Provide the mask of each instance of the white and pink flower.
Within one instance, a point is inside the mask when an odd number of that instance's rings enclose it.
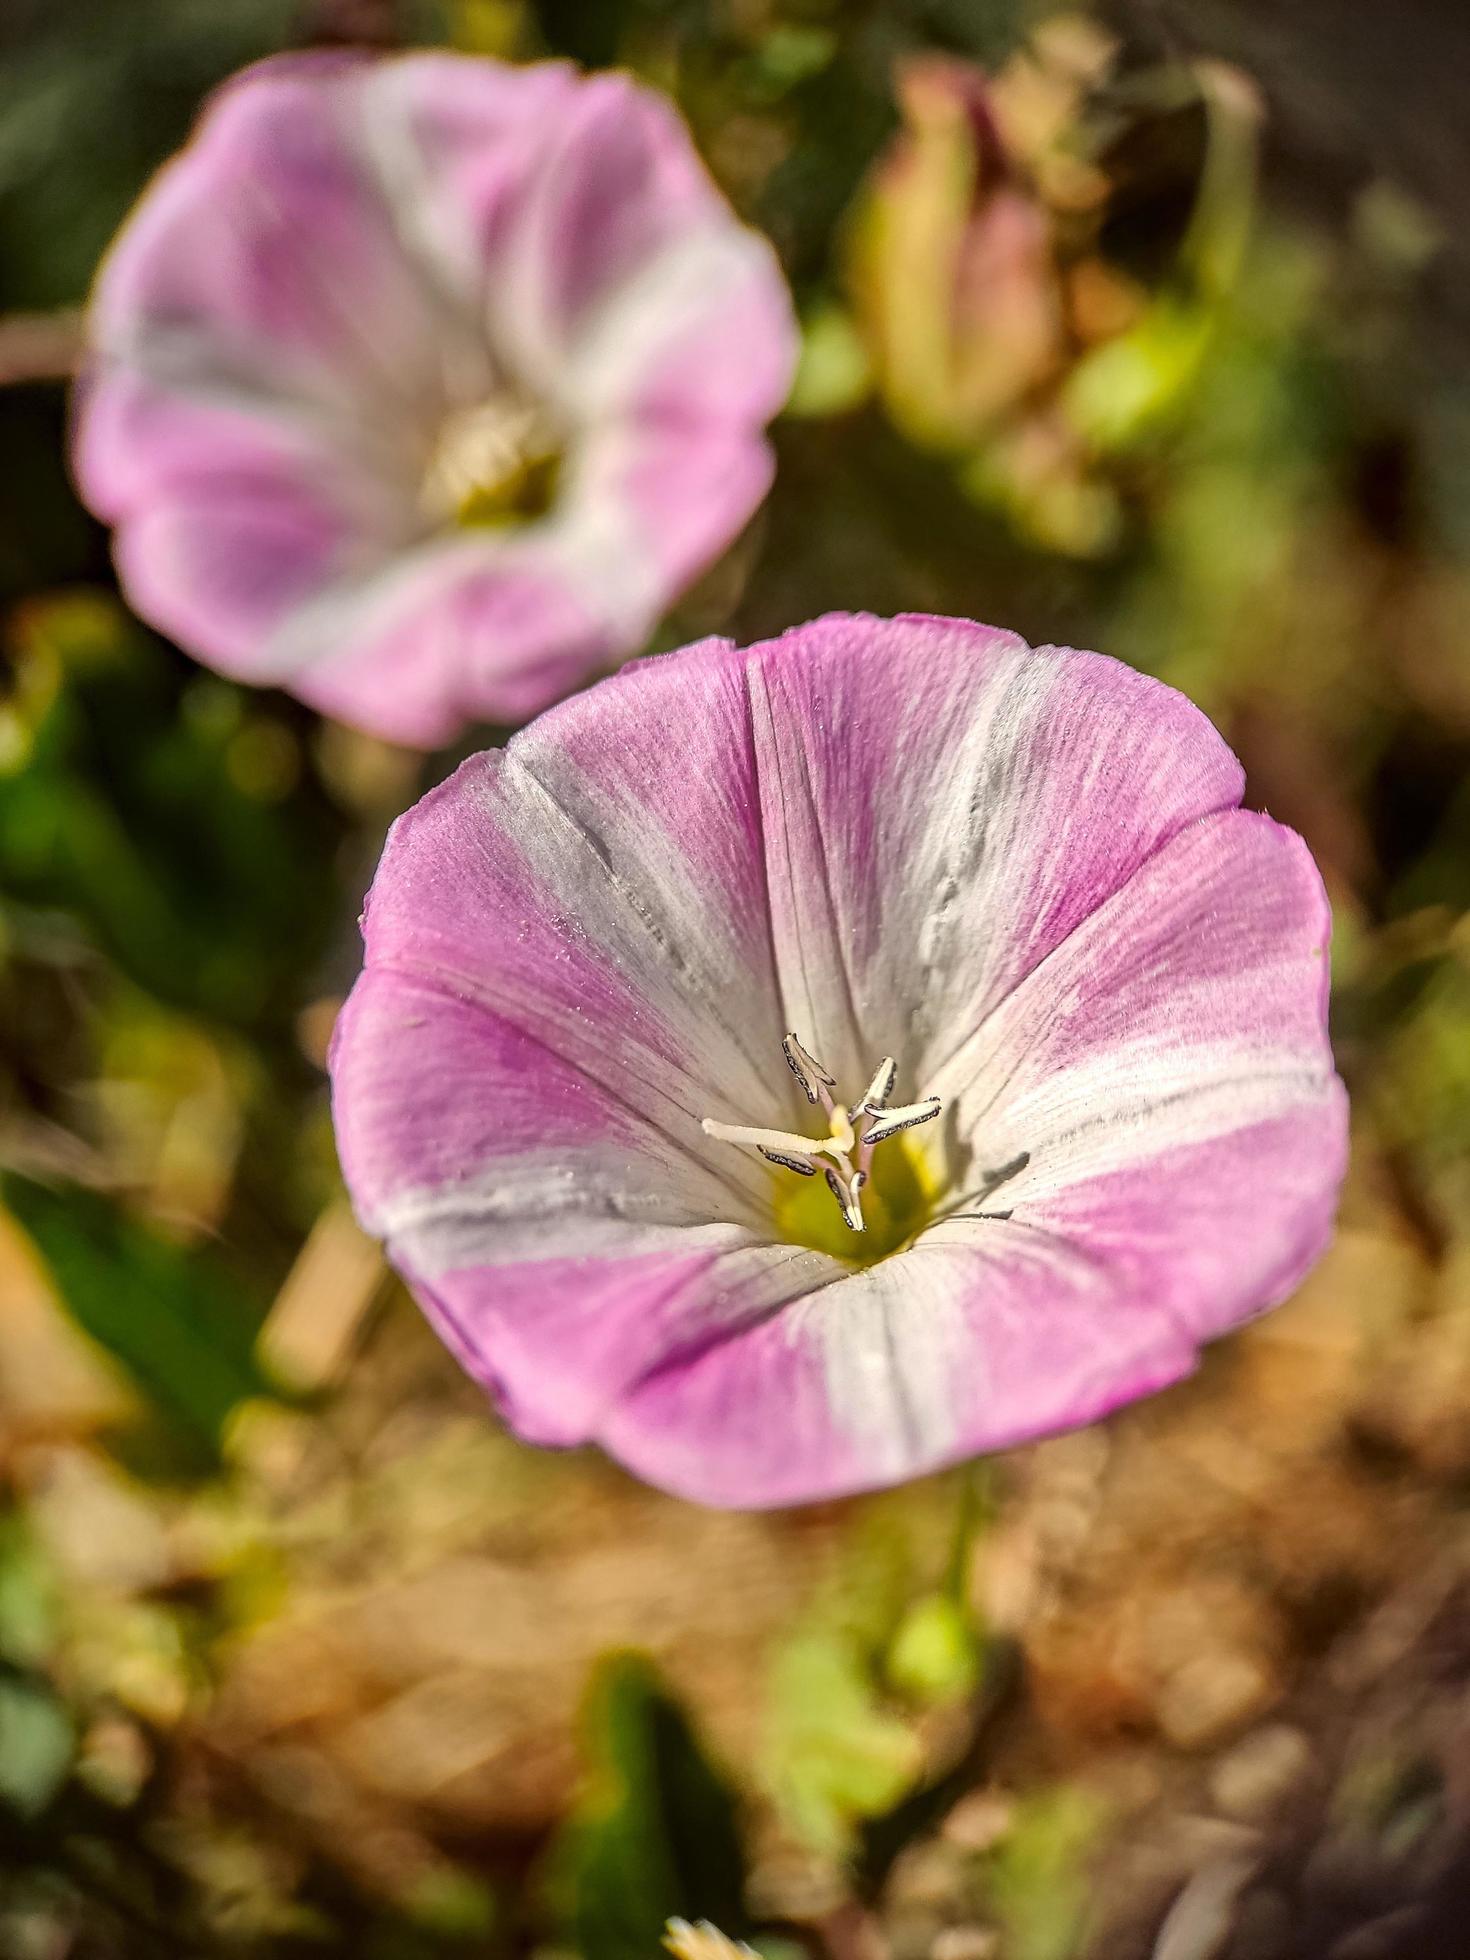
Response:
[[[240,679],[283,686],[325,711],[389,737],[425,746],[449,739],[470,719],[519,720],[639,645],[673,599],[730,541],[765,495],[772,463],[761,431],[788,388],[797,340],[789,299],[769,245],[739,224],[706,174],[671,104],[626,77],[423,52],[389,59],[336,55],[281,57],[246,71],[211,100],[193,139],[149,189],[105,260],[90,314],[92,357],[79,397],[74,466],[88,504],[115,528],[119,574],[137,611],[203,660]]]
[[[834,616],[745,651],[717,639],[624,670],[463,767],[394,827],[365,915],[366,965],[337,1026],[332,1065],[340,1155],[354,1200],[451,1346],[526,1437],[553,1445],[595,1440],[650,1481],[709,1503],[766,1506],[877,1486],[1097,1416],[1189,1372],[1201,1345],[1285,1296],[1325,1247],[1345,1158],[1346,1105],[1325,1032],[1329,915],[1319,875],[1298,836],[1240,805],[1242,771],[1209,722],[1179,694],[1112,661],[950,619]]]

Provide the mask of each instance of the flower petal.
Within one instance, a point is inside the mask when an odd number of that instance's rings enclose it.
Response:
[[[901,1081],[923,1095],[956,1043],[1162,844],[1195,819],[1239,802],[1240,766],[1203,714],[1174,691],[1098,654],[1029,647],[1013,635],[950,619],[832,616],[751,650],[748,675],[777,952],[789,1023],[844,1081],[863,1081],[876,1056],[897,1056]]]
[[[672,104],[621,76],[606,73],[583,83],[514,221],[505,279],[493,304],[518,370],[580,422],[622,410],[689,423],[698,419],[748,427],[765,421],[783,402],[795,366],[797,337],[789,299],[769,244],[738,225],[701,163]]]
[[[927,1242],[795,1301],[783,1311],[650,1373],[614,1406],[598,1433],[605,1446],[637,1473],[683,1496],[714,1505],[767,1506],[815,1500],[891,1483],[1102,1415],[1112,1407],[1175,1381],[1192,1366],[1193,1348],[1165,1318],[1121,1313],[1116,1279],[1107,1268],[1061,1240],[1001,1224],[951,1226],[947,1245]]]
[[[622,1399],[643,1379],[675,1357],[719,1346],[805,1293],[829,1285],[846,1270],[813,1250],[753,1243],[733,1227],[706,1226],[642,1251],[632,1243],[618,1254],[458,1268],[428,1278],[405,1259],[402,1267],[435,1325],[472,1377],[480,1380],[521,1434],[534,1441],[565,1446],[601,1436]]]
[[[430,748],[450,741],[467,720],[516,723],[581,682],[590,669],[606,662],[620,644],[602,618],[586,609],[556,563],[516,542],[473,537],[430,544],[396,562],[387,562],[364,579],[325,590],[285,628],[270,650],[295,693],[317,708],[396,741]]]
[[[305,401],[338,415],[346,436],[371,400],[381,421],[392,416],[410,430],[442,412],[447,372],[485,383],[493,378],[473,290],[457,290],[424,250],[416,182],[401,186],[410,202],[400,211],[391,179],[423,127],[404,128],[414,110],[419,58],[381,66],[366,56],[281,56],[247,69],[213,96],[191,142],[159,175],[103,263],[90,316],[100,364],[133,367],[188,390],[254,388],[267,397]],[[465,63],[477,72],[481,102],[509,125],[496,156],[504,168],[538,100],[534,84],[518,89],[500,65]],[[436,82],[453,59],[429,57]]]
[[[378,965],[353,992],[336,1037],[334,1068],[342,1158],[362,1219],[429,1277],[468,1262],[455,1254],[468,1228],[474,1252],[527,1260],[543,1253],[548,1220],[559,1229],[558,1250],[570,1254],[637,1250],[648,1230],[700,1226],[743,1209],[742,1160],[714,1161],[684,1153],[656,1096],[634,1100],[616,1063],[598,1068],[557,1052],[522,1016],[518,1019],[420,973]]]
[[[306,482],[283,473],[273,481],[217,484],[207,498],[166,500],[138,512],[117,534],[114,547],[120,574],[136,612],[182,644],[194,646],[224,672],[252,681],[286,679],[297,664],[276,642],[283,627],[298,627],[303,609],[334,590],[341,580],[375,569],[381,558],[357,526],[328,498]]]
[[[526,539],[526,554],[546,562],[583,605],[604,621],[611,645],[639,644],[661,617],[670,593],[681,590],[708,567],[761,504],[775,468],[770,448],[745,430],[710,424],[685,427],[629,420],[594,434],[584,444],[564,508],[540,536]]]
[[[1121,1265],[1200,1340],[1281,1297],[1326,1245],[1346,1153],[1346,1101],[1334,1072],[1325,1023],[1329,915],[1319,876],[1301,840],[1263,816],[1235,810],[1206,819],[1177,836],[1023,982],[954,1056],[936,1086],[953,1099],[955,1128],[970,1154],[962,1184],[1026,1152],[1025,1166],[992,1201],[1032,1227],[1061,1233]]]

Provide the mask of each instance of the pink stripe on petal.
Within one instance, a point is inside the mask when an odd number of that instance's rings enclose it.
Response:
[[[1299,1283],[1330,1241],[1347,1148],[1346,1096],[1334,1078],[1309,1102],[1278,1116],[1114,1170],[1106,1171],[1017,1203],[1017,1213],[1086,1247],[1126,1276],[1130,1297],[1152,1302],[1195,1341],[1209,1340],[1278,1303]]]
[[[347,497],[365,487],[350,477],[336,444],[281,403],[238,396],[198,397],[180,393],[132,370],[98,367],[82,380],[76,401],[77,438],[73,459],[80,485],[96,514],[114,522],[185,487],[196,496],[222,477],[232,483],[340,479]]]
[[[520,1433],[542,1443],[565,1445],[590,1440],[631,1386],[674,1354],[703,1350],[802,1292],[822,1285],[839,1268],[816,1253],[746,1243],[735,1228],[665,1234],[659,1250],[623,1256],[466,1268],[427,1282],[408,1270],[414,1290],[468,1372],[487,1386]]]
[[[156,376],[194,387],[256,379],[268,390],[302,395],[362,413],[365,388],[382,413],[432,410],[440,395],[442,364],[451,343],[472,348],[470,334],[410,264],[375,176],[358,148],[350,118],[364,66],[303,67],[291,59],[256,66],[214,98],[192,142],[160,175],[104,263],[94,301],[93,332],[104,355],[141,359]]]
[[[533,879],[615,969],[629,975],[700,1066],[692,1090],[699,1114],[788,1128],[797,1111],[793,1082],[779,1055],[785,1027],[770,938],[766,860],[742,658],[726,642],[709,641],[683,655],[635,664],[522,732],[510,745],[504,787],[514,799],[506,815]]]
[[[116,532],[115,549],[120,575],[135,611],[182,644],[198,647],[224,672],[259,683],[284,677],[273,657],[273,635],[304,606],[363,564],[368,549],[356,527],[303,482],[282,476],[274,482],[212,483],[208,495],[161,502],[131,515]]]
[[[587,79],[559,126],[556,143],[545,154],[518,218],[509,260],[514,267],[513,306],[507,316],[519,361],[532,373],[555,382],[557,366],[596,323],[599,308],[676,241],[710,220],[728,222],[726,210],[691,146],[686,131],[671,103],[622,76],[606,74]]]
[[[566,575],[590,609],[617,593],[613,619],[628,618],[629,606],[651,627],[661,613],[667,593],[682,589],[709,566],[757,509],[768,492],[775,462],[769,447],[747,431],[718,427],[670,427],[652,421],[615,426],[589,442],[582,460],[581,496],[589,502],[620,510],[632,563],[619,565],[611,577],[605,564],[589,557],[584,569],[569,561]]]
[[[404,58],[374,62],[362,75],[353,100],[353,131],[393,212],[400,236],[420,271],[444,285],[482,321],[493,306],[498,264],[507,245],[507,233],[539,168],[548,134],[567,118],[583,85],[571,64],[557,60],[517,66],[444,51],[423,51]]]
[[[729,993],[734,979],[752,1013],[760,1011],[760,974],[743,975],[726,954],[733,941],[717,892],[701,886],[666,859],[661,893],[633,895],[614,812],[579,806],[579,785],[556,772],[554,755],[542,756],[526,735],[503,754],[474,758],[394,826],[369,901],[364,925],[368,974],[384,967],[414,975],[519,1027],[657,1129],[688,1166],[713,1165],[728,1216],[747,1217],[750,1194],[768,1190],[767,1174],[744,1153],[713,1150],[700,1121],[726,1099],[731,1071],[751,1070],[731,1021]],[[355,1119],[350,1096],[338,1116],[350,1126]]]
[[[1030,1150],[1027,1183],[1049,1188],[1096,1169],[1112,1169],[1321,1098],[1333,1077],[1324,1017],[1329,921],[1319,875],[1300,839],[1262,815],[1231,810],[1203,820],[1176,837],[1103,904],[963,1043],[935,1080],[935,1091],[955,1101],[959,1133],[997,1162]]]
[[[664,287],[660,314],[649,320],[650,331],[639,337],[640,359],[629,365],[626,410],[635,420],[686,428],[710,424],[732,428],[763,424],[784,405],[793,377],[800,344],[777,266],[764,241],[745,233],[738,255],[730,251],[712,278],[705,266],[691,267],[691,286],[697,278],[697,291],[675,297]]]
[[[586,1442],[606,1404],[618,1394],[621,1375],[602,1372],[630,1334],[636,1342],[648,1341],[651,1321],[670,1297],[698,1284],[709,1269],[709,1256],[682,1257],[672,1252],[615,1260],[599,1258],[583,1262],[549,1261],[518,1274],[499,1266],[463,1270],[433,1285],[405,1273],[432,1324],[468,1374],[482,1385],[520,1436],[545,1446],[564,1447]],[[551,1305],[552,1337],[546,1340],[545,1315],[537,1310]]]
[[[343,1165],[367,1223],[381,1223],[404,1193],[453,1193],[500,1159],[561,1157],[575,1170],[578,1150],[594,1143],[613,1143],[631,1156],[660,1142],[635,1113],[538,1039],[479,1001],[457,998],[447,986],[378,965],[355,987],[334,1032],[334,1088],[343,1116],[338,1129]]]

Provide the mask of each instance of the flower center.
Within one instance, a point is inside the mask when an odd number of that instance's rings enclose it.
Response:
[[[421,492],[423,507],[437,524],[447,521],[466,527],[497,526],[526,522],[545,514],[555,496],[564,453],[561,435],[547,414],[535,404],[508,394],[499,394],[472,407],[453,411],[443,424],[425,470]]]
[[[784,1187],[775,1205],[782,1238],[867,1264],[894,1251],[922,1227],[935,1195],[919,1153],[908,1150],[906,1138],[875,1161],[878,1146],[938,1116],[942,1104],[937,1096],[901,1106],[891,1102],[898,1069],[891,1056],[883,1059],[859,1102],[849,1106],[835,1099],[836,1081],[791,1032],[782,1041],[784,1055],[808,1102],[826,1115],[827,1135],[814,1138],[797,1133],[704,1120],[702,1126],[710,1137],[755,1149],[767,1161],[803,1180],[803,1185]]]

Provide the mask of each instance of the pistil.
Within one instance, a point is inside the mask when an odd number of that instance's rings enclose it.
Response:
[[[861,1194],[869,1179],[873,1149],[888,1138],[932,1119],[941,1110],[940,1098],[930,1097],[908,1105],[892,1106],[889,1101],[897,1080],[897,1064],[891,1056],[881,1061],[860,1101],[850,1108],[833,1097],[837,1081],[791,1032],[782,1039],[783,1053],[809,1104],[821,1107],[829,1123],[827,1137],[813,1138],[797,1133],[703,1120],[703,1131],[716,1139],[755,1148],[766,1160],[803,1177],[813,1177],[820,1168],[845,1223],[852,1232],[865,1231]]]

